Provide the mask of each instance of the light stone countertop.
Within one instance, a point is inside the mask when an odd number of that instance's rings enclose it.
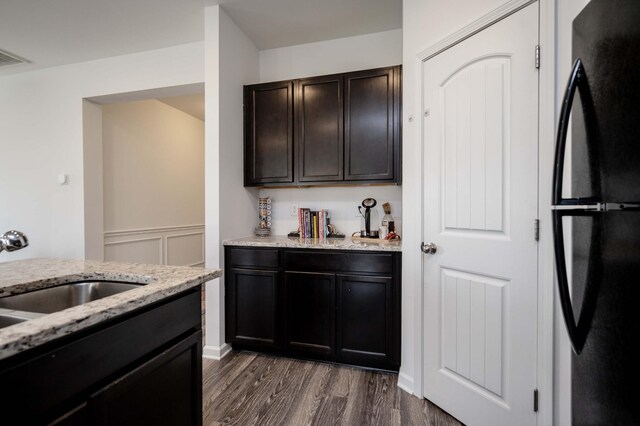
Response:
[[[78,331],[108,319],[125,313],[197,286],[222,275],[222,270],[182,267],[58,259],[29,259],[6,262],[0,262],[0,298],[8,296],[76,281],[98,279],[148,284],[134,289],[17,324],[0,329],[0,360],[58,338]]]
[[[283,236],[275,236],[263,237],[251,236],[236,239],[226,240],[222,243],[226,246],[257,247],[292,248],[319,249],[347,250],[366,251],[377,251],[398,252],[402,251],[401,241],[396,240],[392,241],[388,241],[373,239],[364,241],[354,240],[348,236],[343,239],[332,238],[322,239],[299,238]]]

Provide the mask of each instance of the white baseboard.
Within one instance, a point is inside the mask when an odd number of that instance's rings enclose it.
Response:
[[[404,391],[410,394],[415,395],[414,390],[414,382],[413,378],[409,376],[402,372],[400,372],[398,376],[398,381],[397,386]],[[421,397],[420,395],[416,395],[416,396]]]
[[[203,349],[203,358],[211,359],[216,360],[221,360],[225,356],[231,351],[231,346],[226,343],[220,346],[205,345]]]

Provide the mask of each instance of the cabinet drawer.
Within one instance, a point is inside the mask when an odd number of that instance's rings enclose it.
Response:
[[[228,265],[234,267],[246,267],[269,268],[279,268],[279,251],[276,249],[255,249],[235,248],[231,248],[228,250],[229,256]]]
[[[374,273],[377,274],[393,274],[393,255],[384,253],[355,253],[349,252],[331,253],[318,250],[310,251],[291,251],[285,252],[285,270],[290,271],[348,272]]]

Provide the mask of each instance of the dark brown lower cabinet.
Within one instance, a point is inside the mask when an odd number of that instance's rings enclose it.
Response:
[[[202,356],[200,291],[199,287],[155,304],[107,321],[92,328],[59,339],[0,361],[0,402],[3,424],[106,425],[202,425]]]
[[[257,270],[232,267],[226,270],[227,290],[226,294],[227,338],[253,346],[255,349],[276,347],[279,339],[277,335],[279,314],[277,311],[278,307],[279,285],[280,275],[279,271]]]
[[[272,248],[242,248],[226,246],[226,307],[227,341],[236,349],[254,350],[283,355],[336,362],[397,371],[400,363],[400,309],[401,253],[294,249],[278,249],[277,256]]]
[[[377,277],[350,275],[337,275],[338,289],[338,315],[339,319],[337,331],[337,356],[340,361],[357,364],[369,362],[382,364],[392,364],[393,360],[393,279],[389,277]]]
[[[297,354],[329,358],[333,356],[335,348],[335,325],[336,321],[335,298],[335,275],[323,273],[285,272],[285,337],[285,348]]]
[[[163,425],[191,425],[200,424],[202,420],[201,402],[203,388],[194,386],[201,374],[201,342],[199,333],[195,333],[151,359],[91,396],[87,405],[93,425],[140,425],[144,424]]]

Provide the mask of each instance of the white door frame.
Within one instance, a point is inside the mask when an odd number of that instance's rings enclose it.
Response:
[[[540,56],[541,66],[539,72],[539,110],[538,217],[540,221],[540,239],[538,245],[538,333],[537,388],[539,392],[537,425],[553,425],[553,381],[554,287],[555,283],[552,233],[550,221],[551,181],[553,162],[556,113],[555,100],[555,40],[556,0],[511,0],[494,10],[417,54],[413,63],[415,79],[414,83],[415,93],[423,94],[422,63],[428,59],[470,37],[498,21],[533,3],[538,1],[540,14],[539,29]],[[414,336],[416,340],[413,373],[413,393],[421,397],[423,393],[423,290],[424,282],[421,256],[410,256],[411,260],[420,260],[413,263],[413,275],[420,278],[420,285],[416,286],[417,292],[413,297],[415,312],[419,314],[414,321],[416,327]],[[414,97],[415,101],[414,110],[419,117],[408,117],[416,127],[415,134],[418,142],[415,154],[422,159],[423,155],[422,138],[424,130],[422,116],[422,95]],[[406,221],[405,228],[414,220],[412,233],[423,235],[422,211],[423,205],[423,194],[420,190],[415,205],[418,210],[413,212],[411,221]],[[414,178],[422,178],[423,164],[421,159],[420,175]],[[415,251],[419,252],[419,247],[415,247]]]

